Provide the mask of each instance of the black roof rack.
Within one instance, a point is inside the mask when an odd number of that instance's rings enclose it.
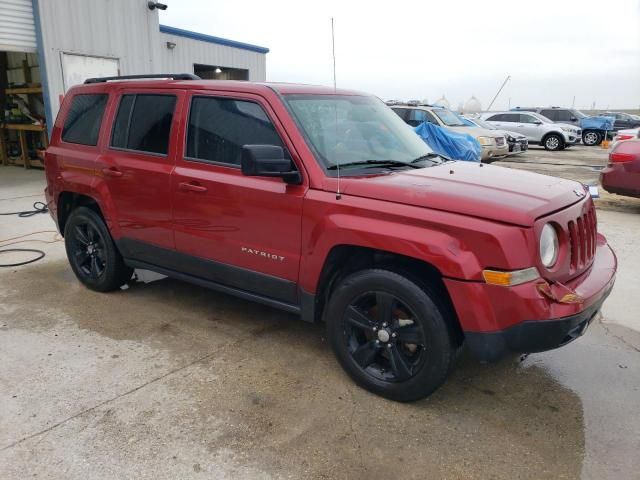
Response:
[[[142,79],[162,79],[185,80],[202,80],[199,76],[189,73],[180,73],[178,74],[154,74],[132,75],[90,78],[85,80],[83,84],[88,84],[101,83],[109,81]]]

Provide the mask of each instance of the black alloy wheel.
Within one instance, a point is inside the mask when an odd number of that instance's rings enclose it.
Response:
[[[350,304],[345,313],[344,341],[353,360],[368,374],[377,379],[392,382],[402,382],[412,377],[415,371],[419,370],[425,360],[424,352],[427,344],[425,333],[419,323],[415,320],[416,316],[401,300],[389,293],[378,291],[365,293]]]
[[[64,234],[66,251],[69,262],[76,276],[84,285],[93,290],[105,292],[117,289],[131,278],[133,269],[125,265],[124,261],[116,247],[104,221],[98,213],[88,207],[80,207],[72,211],[65,225]]]
[[[374,393],[398,401],[411,401],[426,397],[438,388],[444,381],[453,363],[456,349],[450,327],[448,309],[444,306],[441,296],[428,286],[404,273],[383,269],[366,269],[347,275],[331,293],[324,315],[332,347],[341,365],[357,384]]]
[[[78,269],[86,276],[94,280],[98,280],[100,276],[104,274],[106,265],[106,257],[104,245],[104,240],[101,236],[99,231],[87,221],[86,223],[76,223],[73,229],[71,241],[72,254]]]

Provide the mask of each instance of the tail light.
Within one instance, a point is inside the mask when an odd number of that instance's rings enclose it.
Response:
[[[635,135],[627,134],[620,134],[616,136],[616,140],[618,141],[629,140],[637,137],[633,136]]]
[[[612,152],[609,156],[609,158],[610,162],[615,163],[622,163],[629,162],[634,160],[636,156],[628,153]]]

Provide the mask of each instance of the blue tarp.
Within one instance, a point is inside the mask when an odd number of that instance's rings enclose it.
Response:
[[[610,116],[590,116],[592,117],[583,118],[580,123],[580,127],[584,130],[588,129],[603,130],[609,131],[613,130],[615,118]]]
[[[452,131],[432,124],[428,122],[424,122],[413,129],[435,153],[443,155],[453,160],[457,160],[481,162],[481,147],[479,143],[473,136]]]

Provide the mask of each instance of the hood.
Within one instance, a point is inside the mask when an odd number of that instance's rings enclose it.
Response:
[[[457,213],[522,226],[531,226],[537,218],[566,207],[584,198],[586,189],[576,182],[514,169],[468,162],[448,162],[441,165],[419,169],[398,171],[388,174],[359,177],[342,177],[341,188],[344,195],[363,197]],[[335,186],[335,178],[327,179],[325,189],[333,191]]]
[[[524,139],[528,138],[526,136],[516,132],[504,130],[494,130],[494,132],[496,132],[500,134],[501,135],[507,136],[508,135],[516,139]]]
[[[497,130],[493,130],[485,129],[480,127],[462,126],[458,126],[454,127],[444,127],[453,130],[459,133],[465,133],[470,135],[476,138],[482,136],[492,137],[493,138],[503,136],[503,135],[498,133]]]

